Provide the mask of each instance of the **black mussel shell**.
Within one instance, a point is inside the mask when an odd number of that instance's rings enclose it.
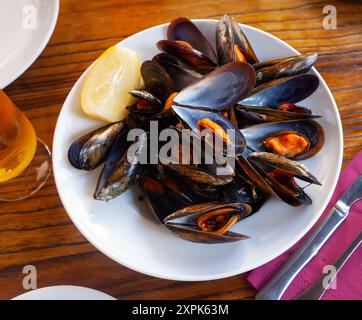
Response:
[[[267,166],[261,165],[261,163],[256,162],[248,158],[251,162],[255,170],[259,172],[262,177],[269,185],[277,196],[286,203],[292,206],[296,207],[302,205],[308,205],[312,204],[312,200],[306,193],[295,181],[293,175],[284,172],[277,169],[270,170]]]
[[[152,212],[162,224],[165,218],[172,213],[182,208],[192,205],[194,199],[181,190],[178,184],[174,181],[171,185],[171,181],[168,185],[165,180],[161,180],[153,175],[146,175],[141,177],[139,183],[141,189]],[[168,180],[172,180],[169,177]]]
[[[310,54],[306,55],[302,55],[282,61],[276,64],[260,69],[256,72],[256,79],[257,85],[276,79],[288,76],[292,76],[304,73],[308,71],[315,63],[317,60],[318,54]]]
[[[122,122],[114,123],[95,130],[77,139],[70,147],[68,153],[68,158],[71,164],[76,168],[86,170],[93,170],[102,164],[106,159],[114,142],[121,133],[122,132],[128,132],[127,126]]]
[[[237,61],[237,57],[234,46],[236,45],[244,56],[247,62],[251,64],[258,62],[258,60],[247,38],[238,24],[233,18],[226,15],[224,15],[220,20],[217,26],[216,33],[216,44],[218,56],[219,64],[222,65],[231,62]]]
[[[226,175],[220,176],[216,175],[210,172],[205,168],[198,166],[193,165],[177,164],[173,164],[171,163],[166,166],[170,169],[175,171],[186,178],[191,180],[197,183],[215,186],[224,185],[230,183],[233,179],[233,175],[225,176]]]
[[[200,80],[181,91],[173,100],[175,104],[185,106],[208,110],[219,111],[227,110],[236,104],[241,99],[250,93],[255,84],[255,73],[253,68],[247,63],[235,62],[223,66],[210,73]]]
[[[130,112],[128,117],[132,119],[133,120],[135,124],[134,128],[142,129],[146,132],[150,130],[150,120],[158,114],[162,112],[163,108],[161,105],[157,104],[152,104],[145,100],[142,100],[137,103],[128,107],[129,112]]]
[[[175,88],[172,80],[166,70],[158,63],[154,61],[145,61],[141,67],[141,73],[146,89],[146,91],[150,93],[162,102],[164,103],[170,95],[171,93],[175,92]]]
[[[275,122],[284,121],[295,120],[314,119],[322,117],[320,116],[311,114],[310,110],[302,107],[298,107],[304,112],[287,111],[265,107],[255,106],[248,106],[239,104],[235,106],[237,121],[239,128],[243,128],[249,126],[267,122]]]
[[[315,54],[305,54],[301,55],[298,55],[290,56],[282,58],[273,59],[269,60],[261,61],[257,63],[253,64],[255,71],[281,63],[287,62],[298,58],[304,56],[313,55]],[[317,55],[316,53],[315,55]]]
[[[214,61],[213,61],[207,56],[201,52],[194,48],[184,43],[178,41],[166,40],[161,40],[156,44],[160,51],[166,52],[175,56],[182,61],[198,71],[199,72],[204,74],[209,72],[215,69],[216,65]]]
[[[324,131],[320,124],[312,120],[296,120],[294,121],[287,121],[267,123],[254,126],[242,129],[241,131],[246,140],[248,147],[256,151],[268,151],[263,144],[264,140],[279,132],[295,132],[306,138],[309,142],[309,147],[305,152],[295,156],[292,160],[300,160],[310,158],[320,151],[324,143]]]
[[[252,209],[252,213],[256,212],[260,209],[267,199],[267,195],[253,184],[243,182],[239,179],[231,183],[222,188],[223,199],[221,200],[228,202],[242,202],[250,205]]]
[[[163,107],[162,104],[161,100],[160,100],[155,96],[149,92],[144,90],[131,90],[129,93],[133,96],[142,100],[145,100],[149,102],[154,105],[159,105],[161,109]]]
[[[317,76],[310,74],[304,74],[295,76],[277,79],[263,84],[254,88],[247,97],[240,101],[240,104],[256,106],[264,106],[272,108],[278,108],[280,104],[285,102],[292,103],[298,102],[310,96],[319,86],[319,79]]]
[[[133,144],[129,141],[126,133],[120,135],[115,142],[108,157],[103,170],[98,181],[94,197],[96,200],[108,201],[117,197],[127,190],[132,184],[136,183],[142,172],[142,167],[141,160],[147,150],[148,139],[148,135],[145,133],[139,136],[137,140]]]
[[[175,86],[176,91],[178,92],[190,85],[201,79],[203,75],[193,70],[188,67],[174,56],[170,54],[166,53],[160,53],[152,59],[157,62],[164,67],[170,76]]]
[[[227,184],[233,181],[234,175],[234,168],[223,158],[218,161],[217,157],[214,153],[214,150],[209,150],[198,135],[189,130],[181,130],[177,128],[174,128],[178,136],[177,142],[167,141],[161,148],[162,152],[159,152],[160,159],[165,166],[167,168],[181,176],[194,182],[203,185],[218,186]]]
[[[239,216],[239,219],[243,219],[251,213],[251,208],[248,204],[240,203],[231,203],[223,202],[221,203],[215,202],[200,204],[193,205],[182,209],[175,212],[164,219],[165,226],[179,237],[185,240],[198,243],[224,243],[237,241],[247,239],[247,236],[228,231],[223,234],[219,234],[211,232],[203,231],[198,227],[197,221],[199,217],[209,212],[222,209],[230,209],[230,213],[226,213],[229,217],[234,216]]]
[[[188,19],[184,17],[180,17],[171,21],[167,31],[167,36],[168,40],[176,41],[179,40],[184,41],[189,44],[194,48],[201,52],[211,59],[216,65],[217,59],[216,54],[213,48],[209,42],[206,38],[193,22]]]
[[[271,168],[274,168],[284,172],[302,180],[314,184],[321,185],[317,178],[309,172],[308,168],[303,164],[293,160],[271,153],[267,152],[251,152],[248,156],[249,161],[253,163],[259,163]]]
[[[202,137],[204,141],[213,147],[215,151],[226,154],[228,156],[242,153],[246,145],[245,139],[240,131],[228,120],[220,114],[218,113],[195,109],[188,108],[177,106],[173,106],[172,109],[180,120],[184,123],[198,135]],[[224,134],[223,139],[215,139],[211,128],[208,132],[207,129],[205,133],[212,133],[205,136],[201,134],[206,128],[204,126],[200,127],[200,122],[205,120],[209,121],[220,129],[216,134],[220,134],[222,130]],[[216,140],[220,140],[215,143],[213,142]],[[224,137],[228,139],[226,142]]]
[[[237,158],[237,162],[244,174],[258,187],[265,193],[278,198],[292,206],[299,206],[303,204],[309,205],[313,202],[300,186],[296,184],[293,176],[282,172],[278,175],[283,179],[277,179],[270,174],[272,170],[260,163],[254,162],[248,157],[243,155]]]
[[[242,173],[242,175],[246,177],[246,178],[251,181],[249,182],[254,184],[261,190],[266,194],[273,195],[271,196],[276,196],[275,192],[273,190],[269,184],[263,177],[257,169],[251,164],[247,158],[247,155],[244,154],[239,156],[236,159],[237,170]]]

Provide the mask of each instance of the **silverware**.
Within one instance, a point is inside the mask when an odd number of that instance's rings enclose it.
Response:
[[[260,300],[279,300],[286,289],[300,271],[318,252],[322,246],[336,229],[346,218],[353,203],[362,198],[362,173],[347,190],[337,202],[322,221],[308,236],[304,243],[295,251],[291,257],[283,266],[257,294],[255,299]]]
[[[325,275],[322,275],[312,286],[308,288],[299,295],[296,299],[301,300],[320,300],[329,286],[323,286]],[[332,282],[345,263],[357,248],[358,248],[362,241],[362,231],[348,247],[338,258],[333,264],[336,269],[335,273],[331,279],[330,284]]]

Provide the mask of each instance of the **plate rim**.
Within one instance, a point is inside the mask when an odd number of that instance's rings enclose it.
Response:
[[[82,286],[70,285],[56,285],[54,286],[48,286],[39,288],[25,292],[11,299],[11,300],[41,300],[38,298],[34,299],[34,294],[36,298],[36,296],[40,294],[49,293],[56,290],[67,291],[71,293],[71,291],[78,293],[76,294],[93,295],[93,301],[94,299],[94,295],[98,296],[96,300],[100,300],[102,297],[102,300],[118,300],[110,295],[101,291],[95,289]],[[86,299],[90,301],[90,298]],[[49,299],[52,300],[57,300],[55,299]]]
[[[50,26],[44,38],[39,46],[35,51],[28,59],[23,65],[23,66],[13,73],[11,77],[4,81],[0,82],[0,89],[4,89],[11,84],[27,71],[45,49],[55,29],[58,20],[59,14],[59,10],[60,4],[59,0],[53,0],[54,2],[54,9],[52,13],[52,18]]]
[[[283,246],[267,257],[262,259],[258,262],[243,268],[242,267],[232,272],[218,273],[215,275],[199,276],[177,276],[167,275],[156,272],[151,272],[127,261],[123,261],[118,257],[113,255],[112,252],[105,247],[102,247],[87,235],[81,224],[72,216],[70,208],[65,203],[58,184],[57,171],[58,164],[55,160],[57,152],[56,148],[58,137],[58,125],[63,115],[64,110],[63,107],[69,98],[75,94],[75,89],[83,79],[93,63],[82,73],[82,74],[74,84],[62,106],[61,110],[58,117],[53,140],[53,169],[55,182],[59,197],[68,215],[81,234],[98,250],[106,256],[121,265],[130,269],[146,275],[162,279],[177,281],[193,282],[196,281],[209,281],[227,278],[245,273],[261,266],[271,261],[294,246],[314,225],[318,220],[326,208],[334,192],[340,173],[342,165],[344,144],[343,135],[342,124],[338,108],[331,91],[325,81],[317,70],[313,66],[312,70],[318,77],[332,103],[334,111],[337,116],[337,126],[339,137],[339,145],[340,143],[339,155],[336,173],[328,193],[318,213],[294,239],[294,240]],[[298,51],[286,42],[270,33],[255,27],[249,25],[238,23],[241,27],[263,33],[266,36],[271,37],[275,40],[281,42],[296,54],[300,54]],[[157,28],[163,28],[169,25],[169,21],[140,31],[118,42],[113,45],[121,45],[123,41],[137,36],[141,33],[147,31]],[[190,19],[194,22],[209,22],[214,23],[218,21],[217,19]]]

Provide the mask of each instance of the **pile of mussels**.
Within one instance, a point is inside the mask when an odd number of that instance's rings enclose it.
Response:
[[[296,161],[313,157],[321,148],[324,141],[323,129],[313,118],[319,118],[308,109],[295,104],[311,95],[320,84],[316,75],[306,73],[316,61],[318,54],[309,54],[265,61],[259,61],[245,35],[233,18],[225,15],[219,22],[216,29],[216,51],[196,25],[186,18],[177,18],[170,23],[167,33],[167,40],[158,41],[157,46],[162,52],[142,64],[141,73],[144,83],[144,88],[136,88],[129,93],[140,99],[138,103],[129,107],[129,114],[123,121],[100,128],[81,137],[71,145],[68,156],[71,164],[78,169],[92,170],[105,163],[94,194],[95,199],[108,201],[120,195],[133,184],[138,183],[153,212],[164,225],[178,236],[189,241],[204,243],[218,243],[238,241],[249,237],[228,230],[232,225],[260,209],[268,197],[273,196],[292,206],[309,205],[312,201],[301,186],[296,183],[295,178],[311,184],[321,184],[304,165]],[[193,164],[142,165],[138,158],[150,139],[148,133],[140,136],[137,141],[138,151],[131,160],[126,155],[128,150],[134,143],[127,141],[127,133],[134,128],[143,128],[147,133],[151,120],[158,122],[160,128],[189,128],[197,137],[201,129],[209,129],[215,136],[216,128],[224,130],[226,143],[232,143],[236,165],[221,176],[216,174],[217,165]],[[235,139],[229,141],[225,129],[235,129]]]

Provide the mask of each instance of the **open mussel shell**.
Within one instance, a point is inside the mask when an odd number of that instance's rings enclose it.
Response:
[[[252,210],[251,214],[257,212],[262,206],[265,202],[267,198],[267,194],[261,190],[252,183],[245,182],[240,179],[236,179],[235,181],[227,185],[222,188],[222,195],[223,201],[230,202],[240,202],[248,204],[251,206]]]
[[[306,72],[314,65],[317,60],[318,54],[309,54],[297,56],[293,58],[288,58],[285,60],[270,66],[265,67],[256,71],[256,79],[257,85],[276,79],[283,77],[296,75],[301,74]]]
[[[192,47],[201,52],[212,60],[216,65],[217,61],[216,54],[212,46],[206,38],[193,22],[188,19],[184,17],[180,17],[171,21],[167,31],[167,36],[168,40],[177,41],[183,41],[191,45]]]
[[[271,188],[276,196],[286,203],[292,206],[296,207],[302,205],[308,205],[312,204],[312,200],[306,193],[302,187],[301,187],[295,182],[293,174],[287,173],[285,171],[277,169],[273,169],[258,162],[254,161],[248,157],[248,161],[252,164],[253,168],[257,171],[264,180]]]
[[[170,76],[175,86],[176,91],[178,92],[190,85],[201,79],[203,75],[191,69],[186,65],[179,60],[174,56],[170,54],[166,53],[160,53],[152,59],[157,62],[164,67]]]
[[[145,61],[141,67],[141,73],[144,83],[147,92],[148,92],[154,96],[159,100],[164,103],[171,94],[176,91],[172,80],[166,70],[158,63],[154,61]]]
[[[136,103],[128,107],[130,113],[130,117],[134,119],[137,123],[136,127],[141,127],[147,130],[147,126],[149,123],[149,119],[159,113],[163,110],[163,103],[156,97],[150,93],[144,90],[131,90],[130,94],[140,99],[142,99]]]
[[[215,69],[216,65],[214,61],[213,61],[207,56],[198,50],[192,47],[186,43],[180,41],[164,40],[159,40],[157,44],[158,49],[162,51],[173,55],[199,72],[204,74],[209,72]]]
[[[264,141],[270,137],[285,133],[295,133],[301,136],[308,141],[309,145],[307,149],[303,152],[298,154],[293,157],[294,160],[300,160],[310,158],[320,151],[324,143],[324,131],[320,124],[312,120],[296,120],[294,121],[287,121],[266,123],[242,129],[241,131],[246,140],[248,147],[256,151],[270,151],[264,146]]]
[[[208,185],[213,187],[227,184],[233,181],[234,175],[234,169],[224,158],[218,159],[213,149],[207,148],[207,145],[202,141],[201,137],[194,133],[193,131],[174,128],[178,135],[178,139],[177,143],[172,143],[171,152],[166,152],[172,156],[165,158],[163,158],[165,151],[159,153],[160,160],[165,166],[167,168],[181,176],[198,184],[204,185]],[[170,146],[170,141],[161,147],[161,151],[165,146]]]
[[[219,176],[208,171],[207,168],[203,168],[198,166],[193,165],[177,164],[173,164],[171,163],[166,166],[175,171],[179,174],[197,183],[202,184],[217,186],[224,185],[232,182],[233,178],[233,174],[227,175]]]
[[[187,87],[178,94],[173,100],[175,104],[185,106],[208,110],[219,111],[225,110],[234,106],[237,102],[250,93],[255,84],[255,74],[254,70],[249,64],[240,62],[234,62],[223,66],[210,73],[195,83]]]
[[[131,90],[129,93],[133,96],[139,99],[148,101],[150,103],[156,105],[160,105],[161,107],[162,103],[161,100],[160,100],[155,96],[149,92],[145,90]]]
[[[271,169],[258,163],[253,163],[244,155],[237,157],[237,162],[240,166],[246,176],[264,193],[280,199],[291,206],[299,206],[303,204],[310,205],[312,202],[310,198],[299,185],[296,184],[292,175],[288,174],[281,174],[278,176],[283,177],[283,182],[270,175]]]
[[[180,120],[189,128],[193,130],[195,134],[201,137],[207,143],[213,147],[215,151],[228,155],[237,155],[242,153],[246,145],[246,142],[241,132],[237,129],[233,123],[218,113],[196,109],[177,106],[172,106],[172,109]],[[209,125],[205,127],[204,122]],[[218,139],[215,138],[217,135]]]
[[[232,203],[224,202],[220,203],[216,202],[210,202],[212,203],[198,204],[181,209],[166,217],[164,221],[165,226],[179,237],[192,242],[203,243],[227,243],[247,239],[247,236],[232,232],[226,230],[220,233],[217,232],[217,225],[215,231],[206,231],[200,228],[200,218],[208,216],[215,220],[215,224],[217,224],[217,217],[225,217],[226,222],[228,222],[232,219],[239,220],[244,218],[251,213],[251,208],[248,204],[240,203]],[[223,228],[222,224],[219,228]]]
[[[239,50],[245,59],[247,63],[253,64],[259,62],[254,51],[247,38],[236,21],[231,17],[224,15],[220,20],[217,26],[216,33],[216,44],[219,61],[220,65],[226,64],[230,62],[239,61],[237,50]]]
[[[153,175],[147,174],[140,178],[139,184],[141,189],[150,208],[155,217],[162,223],[165,218],[174,212],[180,209],[191,205],[197,198],[191,196],[183,191],[181,187],[176,181],[169,177],[167,179],[161,179]]]
[[[281,156],[267,152],[251,152],[248,156],[248,160],[253,163],[259,163],[266,166],[277,169],[300,179],[307,182],[314,184],[321,185],[317,178],[309,172],[308,168],[303,164]]]
[[[258,62],[253,64],[253,66],[255,70],[256,71],[261,69],[267,67],[277,64],[281,62],[285,62],[291,60],[292,60],[300,56],[301,55],[293,55],[295,56],[291,56],[280,58],[267,60],[261,61]]]
[[[277,196],[273,189],[272,188],[269,184],[263,177],[257,169],[250,163],[245,154],[241,155],[236,158],[237,169],[241,171],[243,176],[246,176],[248,180],[252,183],[256,185],[260,190],[266,194],[272,195],[273,196]]]
[[[282,102],[294,103],[298,102],[310,96],[319,86],[319,79],[317,76],[310,74],[299,75],[290,77],[286,77],[270,81],[254,88],[247,97],[240,101],[240,104],[256,106],[264,106],[272,108],[277,108]]]
[[[86,170],[93,170],[102,164],[106,159],[114,142],[121,133],[122,132],[128,132],[127,126],[122,122],[114,123],[95,130],[89,133],[84,135],[75,141],[70,147],[68,151],[68,158],[71,164],[76,168]]]
[[[142,172],[142,167],[141,160],[147,150],[148,139],[148,135],[145,133],[139,136],[137,140],[133,143],[128,141],[126,132],[123,134],[119,135],[113,146],[107,159],[103,170],[98,181],[94,197],[96,200],[108,201],[117,197],[127,190],[132,184],[136,183]]]
[[[273,122],[295,120],[314,119],[322,117],[318,115],[313,115],[308,109],[301,107],[297,107],[301,109],[300,112],[295,111],[288,111],[270,108],[266,107],[254,106],[250,106],[238,104],[235,107],[239,128],[240,127],[244,127],[261,123],[269,122]]]

